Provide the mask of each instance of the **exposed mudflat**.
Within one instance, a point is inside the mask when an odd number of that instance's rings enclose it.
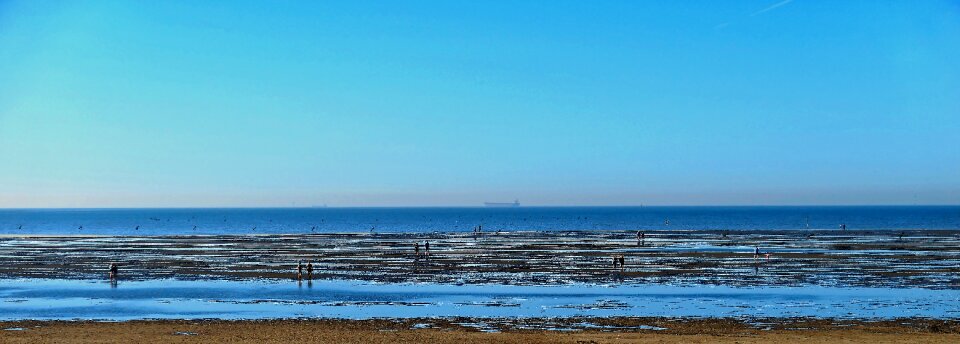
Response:
[[[120,265],[121,281],[159,279],[218,280],[294,279],[297,260],[315,264],[314,278],[390,282],[422,282],[452,284],[562,285],[577,283],[600,284],[648,284],[749,286],[819,286],[957,289],[960,285],[960,230],[877,231],[710,231],[658,231],[645,233],[644,241],[638,242],[634,231],[602,231],[467,233],[362,233],[275,235],[173,236],[0,236],[0,278],[103,279],[111,261]],[[614,255],[624,255],[624,268],[613,266]],[[421,256],[414,254],[415,242],[420,242]],[[430,255],[423,254],[426,241],[430,243]],[[754,246],[762,251],[760,258],[754,258]]]

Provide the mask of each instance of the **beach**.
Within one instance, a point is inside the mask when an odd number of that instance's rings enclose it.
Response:
[[[830,286],[955,289],[960,283],[960,230],[847,231],[829,230],[749,231],[648,231],[640,241],[634,231],[530,231],[470,233],[339,233],[268,235],[157,236],[29,236],[7,235],[0,238],[0,278],[105,279],[109,263],[118,263],[121,281],[159,279],[218,280],[294,279],[297,262],[311,262],[315,268],[314,279],[357,280],[390,283],[500,284],[510,285],[621,284],[721,285],[726,286]],[[423,246],[417,257],[413,244],[430,242],[429,256]],[[614,267],[612,257],[624,255],[625,267]],[[756,248],[762,252],[760,257],[754,257]]]
[[[232,321],[200,320],[105,322],[44,322],[32,321],[0,322],[0,341],[7,343],[118,343],[144,342],[189,343],[292,343],[296,342],[353,343],[659,343],[848,343],[955,343],[960,340],[960,325],[955,321],[923,320],[895,320],[879,322],[865,322],[800,319],[780,320],[770,323],[752,324],[730,319],[713,319],[691,320],[633,318],[608,319],[574,319],[566,322],[597,321],[609,324],[609,328],[546,330],[507,329],[491,334],[456,324],[459,319],[351,320],[300,320]],[[529,319],[525,322],[564,323],[555,319]],[[639,325],[665,326],[663,330],[635,329]]]
[[[7,235],[0,237],[0,314],[2,342],[251,342],[539,342],[600,343],[635,342],[824,343],[845,340],[856,342],[918,342],[943,343],[959,341],[960,297],[958,287],[960,230],[775,230],[753,231],[679,230],[644,232],[639,241],[636,231],[525,231],[469,233],[331,233],[271,235],[171,235],[167,236]],[[297,281],[296,263],[312,263],[314,273]],[[119,265],[119,279],[106,278],[111,262]],[[623,255],[623,267],[612,262]]]

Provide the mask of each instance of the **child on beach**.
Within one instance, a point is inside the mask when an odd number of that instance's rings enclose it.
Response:
[[[418,258],[419,258],[420,254],[420,251],[419,242],[415,242],[414,248],[415,250],[415,257]]]
[[[297,266],[297,280],[301,280],[303,271],[302,261],[298,261]]]

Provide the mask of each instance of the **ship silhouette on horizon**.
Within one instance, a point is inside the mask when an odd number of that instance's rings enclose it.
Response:
[[[518,199],[515,199],[515,201],[511,203],[493,202],[484,202],[484,205],[488,207],[519,207],[520,205]]]

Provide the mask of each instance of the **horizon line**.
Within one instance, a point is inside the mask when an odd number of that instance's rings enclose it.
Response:
[[[516,207],[495,207],[480,205],[415,205],[399,206],[379,205],[361,206],[357,205],[335,206],[326,205],[322,206],[142,206],[120,207],[99,207],[95,206],[87,207],[0,207],[0,210],[123,210],[146,209],[326,209],[330,208],[341,209],[402,209],[407,208],[411,209],[426,208],[472,208],[495,209],[538,208],[638,208],[645,207],[664,208],[669,207],[673,208],[720,207],[865,207],[960,207],[960,203],[955,204],[731,204],[727,205],[719,204],[686,205],[670,204],[664,204],[648,205],[644,204],[624,205],[523,205]]]

